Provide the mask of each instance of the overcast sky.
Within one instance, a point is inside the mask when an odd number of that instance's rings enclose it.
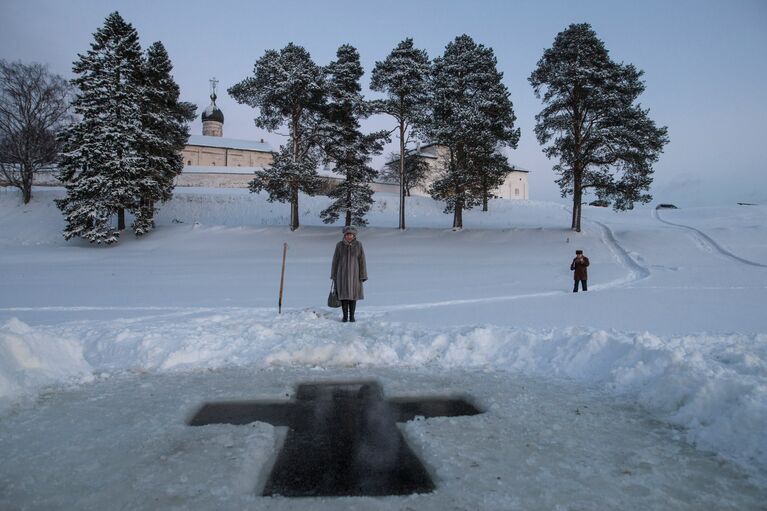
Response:
[[[0,59],[48,63],[51,70],[70,79],[72,62],[90,47],[95,33],[109,13],[116,10],[138,30],[143,49],[160,39],[170,54],[183,99],[198,104],[198,114],[209,104],[209,78],[220,79],[218,104],[225,116],[224,136],[233,138],[266,140],[277,148],[285,139],[254,127],[255,111],[230,99],[225,90],[253,73],[253,64],[268,49],[280,49],[291,41],[304,46],[320,66],[332,61],[339,45],[349,43],[359,50],[366,73],[362,84],[366,92],[374,62],[381,60],[405,37],[410,37],[433,58],[443,53],[445,45],[463,32],[494,50],[510,94],[522,133],[518,149],[508,153],[511,163],[530,171],[530,199],[560,200],[555,176],[534,135],[535,116],[542,108],[527,80],[545,48],[550,47],[556,34],[572,23],[589,22],[617,62],[631,63],[645,72],[646,91],[639,99],[657,125],[668,126],[671,141],[655,168],[654,202],[671,202],[687,206],[725,204],[737,202],[767,202],[767,168],[764,148],[767,140],[767,0],[673,1],[470,1],[391,0],[387,2],[347,1],[275,1],[67,0],[0,0]],[[394,125],[391,119],[380,115],[364,124],[370,130]],[[192,133],[202,133],[199,118],[192,126]]]

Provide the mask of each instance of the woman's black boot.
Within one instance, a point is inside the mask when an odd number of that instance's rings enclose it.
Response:
[[[347,300],[341,300],[342,312],[343,313],[342,322],[346,322],[348,321],[349,313],[349,301]],[[352,314],[352,322],[353,320],[353,312]]]
[[[350,300],[349,303],[349,321],[351,322],[355,322],[355,318],[356,300]]]

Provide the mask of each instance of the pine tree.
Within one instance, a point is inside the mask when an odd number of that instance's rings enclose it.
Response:
[[[321,156],[317,148],[302,155],[301,159],[295,160],[291,146],[283,144],[278,152],[274,154],[274,160],[271,166],[260,171],[256,178],[249,183],[249,189],[252,194],[267,190],[269,194],[267,201],[272,202],[292,202],[296,188],[291,183],[303,183],[303,187],[310,190],[319,190],[323,184],[323,180],[316,171]]]
[[[482,205],[484,211],[488,211],[488,200],[495,197],[491,191],[502,185],[508,175],[513,169],[509,164],[505,155],[498,150],[479,145],[473,146],[466,145],[462,148],[464,157],[460,160],[452,153],[453,160],[449,158],[441,164],[441,171],[429,190],[433,199],[446,202],[445,213],[455,213],[453,229],[462,229],[462,210]],[[455,193],[458,189],[462,193]]]
[[[492,152],[486,153],[478,152],[476,158],[476,166],[479,176],[479,191],[482,203],[482,211],[488,211],[488,199],[497,197],[491,192],[501,186],[513,168],[509,163],[505,155],[499,150],[493,150]]]
[[[498,157],[503,158],[500,151],[504,147],[516,148],[520,133],[514,126],[516,119],[506,86],[502,82],[503,74],[497,70],[497,62],[492,49],[476,43],[472,38],[464,34],[447,45],[444,54],[434,61],[432,79],[432,117],[426,131],[432,141],[447,146],[449,150],[449,157],[442,164],[442,174],[432,185],[431,192],[432,197],[446,202],[445,212],[454,212],[453,229],[463,228],[462,212],[487,200],[487,190],[497,186],[508,171],[508,165],[499,165]]]
[[[141,106],[143,89],[141,85],[142,57],[136,30],[115,11],[107,17],[104,26],[95,33],[91,48],[74,63],[73,72],[78,76],[71,82],[80,90],[73,103],[75,112],[82,119],[61,133],[63,148],[60,164],[60,176],[67,186],[67,197],[56,202],[65,215],[67,224],[64,233],[66,239],[78,236],[97,243],[114,243],[125,226],[125,210],[136,206],[141,195],[140,180],[143,173],[144,159],[140,153],[142,137]],[[114,214],[118,217],[117,230],[109,224]]]
[[[412,133],[411,127],[420,125],[426,116],[429,103],[429,91],[430,63],[426,51],[415,49],[412,38],[406,38],[382,61],[376,62],[371,79],[370,90],[387,93],[387,99],[378,102],[378,110],[395,118],[399,132],[399,174],[400,192],[399,229],[406,229],[405,213],[406,173],[406,145]]]
[[[365,216],[373,202],[373,193],[370,184],[378,173],[369,166],[371,155],[380,153],[382,149],[382,141],[387,135],[381,132],[365,135],[360,130],[360,119],[367,118],[372,111],[369,103],[365,101],[361,93],[360,78],[364,75],[358,52],[352,45],[342,45],[337,52],[337,60],[332,62],[325,68],[328,103],[325,108],[325,123],[323,129],[323,150],[326,162],[333,164],[337,173],[344,175],[345,179],[328,194],[335,201],[320,214],[325,223],[334,223],[343,212],[345,216],[345,225],[366,225]]]
[[[313,62],[310,55],[303,47],[290,43],[280,51],[269,50],[255,63],[253,75],[228,89],[228,93],[237,101],[259,109],[259,116],[254,120],[257,126],[272,132],[287,123],[290,140],[289,145],[281,148],[271,169],[260,174],[250,183],[250,190],[255,193],[264,190],[269,191],[270,201],[291,202],[290,228],[295,231],[299,226],[298,191],[311,195],[318,193],[322,182],[318,177],[316,169],[317,157],[316,152],[320,142],[319,133],[323,120],[322,110],[325,102],[325,91],[323,70]]]
[[[600,200],[614,200],[614,210],[632,209],[634,202],[646,203],[652,199],[647,192],[652,181],[653,166],[668,140],[666,127],[658,128],[636,101],[646,87],[640,79],[643,73],[631,65],[618,64],[611,60],[603,43],[589,24],[571,24],[556,36],[553,46],[545,50],[529,80],[538,99],[543,94],[544,109],[536,116],[536,135],[546,154],[550,158],[558,158],[560,162],[552,168],[560,176],[557,181],[563,197],[572,194],[573,204],[571,229],[581,231],[581,207],[584,191],[592,188]]]
[[[132,227],[137,236],[148,233],[154,226],[155,203],[170,200],[174,186],[174,178],[180,174],[184,167],[181,153],[189,138],[188,122],[194,121],[196,106],[190,103],[179,101],[180,91],[171,74],[172,64],[165,48],[161,42],[156,42],[148,48],[144,65],[143,78],[144,94],[142,107],[144,174],[139,183],[141,202]]]
[[[426,179],[430,174],[432,169],[424,158],[420,156],[416,150],[405,153],[404,170],[401,162],[399,153],[392,153],[389,157],[389,161],[380,175],[381,179],[386,182],[397,183],[404,182],[404,194],[410,198],[412,189],[425,183]],[[404,180],[401,179],[404,175]]]

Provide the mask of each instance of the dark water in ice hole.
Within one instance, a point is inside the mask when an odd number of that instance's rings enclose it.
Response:
[[[285,402],[249,401],[206,403],[188,423],[194,426],[218,423],[242,425],[257,421],[288,427],[289,431],[261,495],[280,495],[289,497],[328,496],[382,496],[432,492],[435,486],[423,464],[409,446],[396,425],[419,416],[427,417],[474,415],[481,413],[476,407],[463,399],[431,398],[384,399],[381,386],[376,382],[304,383],[298,386],[295,401]]]

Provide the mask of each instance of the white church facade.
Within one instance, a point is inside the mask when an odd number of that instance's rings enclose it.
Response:
[[[422,185],[412,188],[410,194],[426,196],[429,195],[427,191],[436,177],[439,169],[449,157],[449,150],[446,146],[438,144],[426,144],[415,149],[411,153],[416,153],[418,157],[426,161],[431,170],[430,175]],[[528,181],[528,177],[529,171],[515,167],[513,171],[509,173],[505,180],[499,187],[492,191],[492,194],[500,198],[516,200],[529,200]],[[399,161],[398,158],[392,161]]]
[[[258,142],[254,141],[224,138],[223,134],[224,114],[216,105],[215,78],[211,82],[212,87],[211,104],[202,112],[203,135],[191,135],[182,153],[184,165],[182,173],[176,177],[175,185],[180,186],[211,187],[247,187],[255,172],[273,164],[274,154],[271,146],[262,139]]]
[[[265,140],[255,141],[224,138],[224,113],[216,106],[215,78],[212,83],[211,103],[202,113],[202,135],[191,135],[181,154],[184,164],[183,170],[175,179],[175,185],[185,187],[229,188],[247,188],[255,173],[272,165],[274,160],[274,150]],[[428,188],[436,176],[441,163],[448,155],[447,147],[437,144],[426,144],[415,149],[419,158],[423,158],[432,170],[433,177],[420,186],[411,189],[411,195],[428,196]],[[500,187],[493,191],[494,195],[504,199],[525,200],[529,199],[528,170],[515,168]],[[35,175],[35,185],[59,186],[63,184],[57,179],[55,166]],[[345,177],[325,167],[317,172],[327,180],[327,189],[331,189]],[[371,189],[375,192],[399,193],[399,184],[378,181],[371,183]]]
[[[182,172],[176,179],[176,186],[247,188],[255,172],[273,164],[274,151],[262,138],[259,142],[225,138],[223,134],[224,114],[216,105],[215,78],[212,82],[211,104],[201,114],[203,130],[203,135],[191,135],[187,144],[182,153],[184,168]],[[432,170],[433,177],[420,186],[411,189],[411,195],[429,196],[427,190],[436,175],[441,162],[448,156],[447,147],[437,144],[427,144],[416,148],[417,156],[424,159]],[[502,185],[491,193],[505,199],[524,200],[529,199],[528,171],[516,168],[508,176]],[[372,182],[370,187],[376,192],[399,193],[399,185],[385,182]],[[330,189],[344,178],[330,169],[323,169],[318,172],[328,181]]]

